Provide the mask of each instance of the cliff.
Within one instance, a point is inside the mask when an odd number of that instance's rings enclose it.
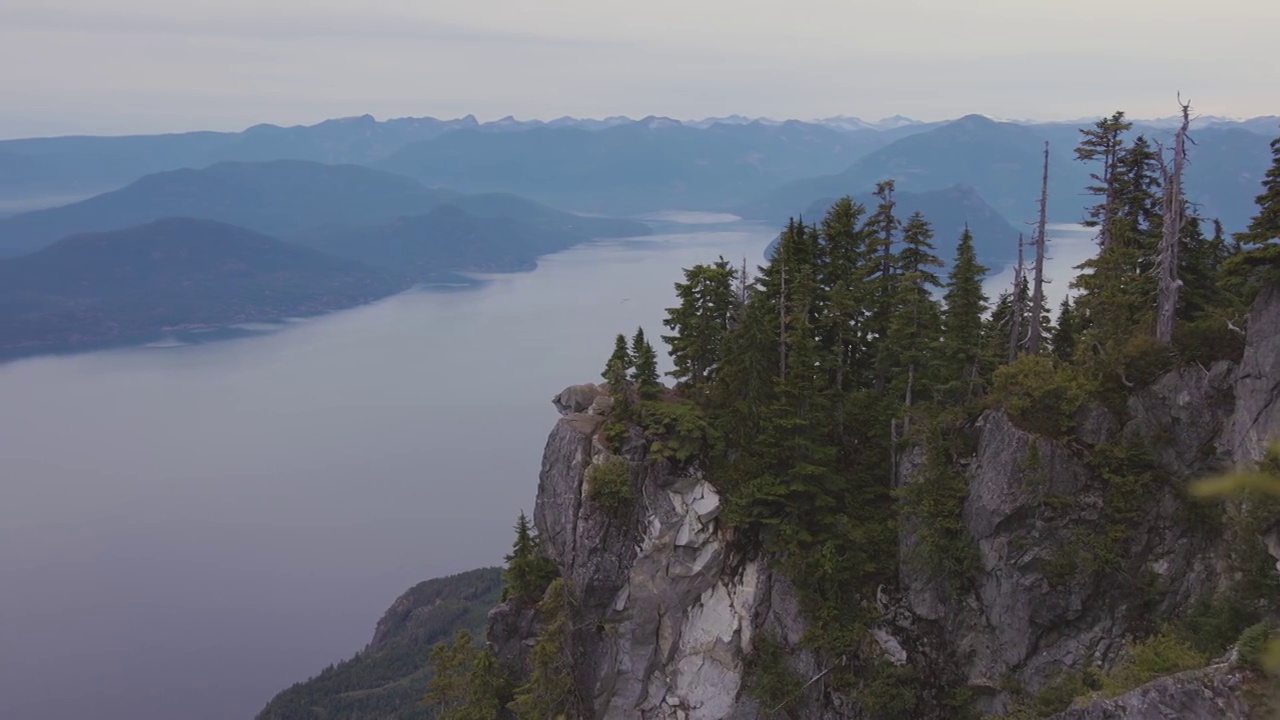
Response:
[[[1255,568],[1241,563],[1270,549],[1263,571],[1273,584],[1280,531],[1235,522],[1248,508],[1189,499],[1185,485],[1198,476],[1260,459],[1265,440],[1280,434],[1280,289],[1261,291],[1251,311],[1243,358],[1177,367],[1112,403],[1086,405],[1062,437],[1036,435],[999,408],[986,411],[972,426],[967,450],[947,462],[968,488],[955,512],[973,559],[972,572],[948,573],[921,559],[934,528],[907,503],[900,508],[897,586],[875,589],[876,621],[868,634],[882,660],[924,681],[925,687],[962,689],[965,700],[914,712],[937,717],[1025,712],[1025,703],[1088,667],[1106,671],[1124,657],[1130,642],[1237,590]],[[634,426],[621,444],[602,439],[610,406],[601,387],[572,386],[554,399],[561,416],[547,442],[540,476],[534,522],[571,595],[573,685],[593,718],[711,719],[920,717],[870,712],[857,695],[827,686],[824,673],[847,659],[818,656],[808,649],[798,594],[767,557],[745,553],[720,518],[722,495],[698,469],[653,456],[648,439]],[[1251,676],[1228,665],[1164,678],[1122,695],[1069,709],[1062,718],[1247,717]],[[500,604],[491,614],[487,639],[510,668],[525,668],[539,618],[529,603]],[[761,708],[754,670],[766,643],[802,682],[777,705]],[[621,463],[628,469],[633,501],[618,509],[593,500],[591,466]],[[912,487],[937,481],[929,447],[920,442],[903,453],[895,482],[905,498]]]

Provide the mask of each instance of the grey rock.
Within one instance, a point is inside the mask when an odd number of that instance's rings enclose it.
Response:
[[[1189,671],[1157,679],[1114,698],[1079,701],[1075,707],[1051,716],[1051,720],[1176,720],[1186,719],[1223,720],[1249,720],[1253,711],[1247,699],[1248,673],[1226,663],[1202,669]]]
[[[1260,290],[1249,315],[1246,346],[1236,380],[1237,404],[1230,428],[1229,447],[1234,462],[1243,465],[1254,463],[1261,459],[1268,443],[1280,436],[1280,285],[1272,284]]]
[[[604,389],[597,384],[587,384],[575,385],[567,387],[554,397],[552,401],[558,411],[563,415],[587,412],[598,397],[605,394]]]

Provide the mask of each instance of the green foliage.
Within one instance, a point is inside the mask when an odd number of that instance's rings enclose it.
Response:
[[[721,256],[713,265],[697,265],[684,271],[684,282],[674,285],[680,304],[676,307],[668,308],[664,325],[673,331],[673,335],[665,335],[661,337],[670,347],[674,369],[670,375],[692,387],[703,388],[713,381],[724,350],[725,339],[739,313],[742,300],[735,292],[734,284],[739,278],[738,272]]]
[[[1178,324],[1175,328],[1173,346],[1178,357],[1182,362],[1189,363],[1195,362],[1207,367],[1215,361],[1224,360],[1239,362],[1243,355],[1246,340],[1243,335],[1231,329],[1224,317],[1206,316],[1190,322]]]
[[[1123,658],[1101,679],[1101,690],[1108,695],[1115,696],[1159,677],[1205,666],[1210,659],[1195,650],[1191,644],[1174,631],[1166,628],[1158,634],[1133,644],[1127,648]]]
[[[719,434],[708,421],[703,411],[694,403],[686,401],[648,402],[642,405],[645,435],[650,441],[649,452],[651,457],[666,459],[681,465],[689,464],[699,458],[707,457],[718,446]]]
[[[650,400],[655,399],[660,395],[662,388],[657,367],[657,358],[654,348],[646,339],[642,328],[638,328],[632,340],[631,350],[634,366],[632,378],[641,400]]]
[[[910,666],[897,666],[885,660],[880,660],[873,665],[870,675],[856,693],[856,700],[869,717],[900,718],[918,717],[918,708],[922,701],[925,689],[921,679],[914,668]]]
[[[457,631],[465,629],[474,636],[483,634],[489,611],[499,602],[503,584],[501,569],[488,568],[419,583],[404,594],[379,621],[379,641],[347,660],[325,669],[317,676],[279,693],[258,716],[260,720],[312,720],[337,717],[353,720],[428,720],[435,715],[433,708],[422,701],[434,672],[430,655],[435,644],[452,639]]]
[[[636,492],[631,465],[626,459],[619,457],[610,457],[604,460],[594,463],[587,469],[586,478],[589,498],[613,514],[618,515],[632,508],[636,500]]]
[[[952,380],[975,380],[981,355],[983,327],[983,316],[987,309],[987,299],[982,289],[982,281],[989,269],[977,262],[972,235],[966,227],[958,243],[954,262],[949,273],[944,302],[943,320],[945,351],[951,364],[950,373]]]
[[[1280,242],[1280,136],[1271,142],[1272,163],[1262,182],[1263,190],[1256,198],[1258,209],[1246,232],[1238,234],[1237,238],[1242,244],[1254,247],[1274,246]]]
[[[1082,670],[1065,672],[1029,698],[1024,700],[1005,716],[1010,720],[1032,720],[1049,717],[1070,708],[1075,699],[1097,690],[1100,684],[1100,674],[1089,668]]]
[[[1174,360],[1170,348],[1158,342],[1154,337],[1147,335],[1135,335],[1124,344],[1120,359],[1124,378],[1130,383],[1137,385],[1149,384],[1161,375],[1173,368]]]
[[[993,382],[993,399],[1003,406],[1016,423],[1024,429],[1051,437],[1061,437],[1071,429],[1075,412],[1085,403],[1092,393],[1091,385],[1075,366],[1059,362],[1048,356],[1021,356],[1012,363],[996,370]]]
[[[1239,636],[1237,641],[1238,655],[1238,663],[1243,667],[1256,671],[1262,671],[1267,669],[1267,647],[1271,632],[1271,625],[1267,622],[1258,622],[1244,629]]]
[[[540,598],[548,585],[558,574],[555,565],[543,552],[540,541],[524,513],[520,512],[515,528],[516,538],[513,544],[512,552],[505,556],[506,565],[503,574],[504,584],[503,599],[520,599],[527,600]]]
[[[911,521],[917,542],[914,555],[907,560],[948,583],[955,590],[959,590],[980,567],[976,543],[964,524],[962,514],[969,490],[968,481],[952,456],[959,433],[956,428],[936,422],[926,426],[918,437],[928,453],[916,479],[899,490],[900,512]]]
[[[1252,603],[1245,600],[1235,593],[1226,593],[1217,597],[1206,597],[1199,599],[1188,613],[1174,624],[1177,633],[1198,653],[1206,657],[1217,657],[1237,639],[1244,630],[1257,621],[1258,615],[1256,607],[1250,607]]]
[[[497,720],[510,688],[491,650],[477,646],[467,630],[460,630],[450,643],[439,642],[431,650],[431,663],[435,673],[429,683],[429,689],[423,700],[434,708],[436,720]]]
[[[573,663],[571,653],[570,608],[567,585],[561,578],[551,583],[537,609],[541,629],[530,653],[530,675],[526,682],[516,689],[514,699],[508,706],[517,720],[545,720],[563,717],[571,719],[582,716],[572,677]]]
[[[745,689],[750,696],[757,700],[763,710],[762,717],[787,716],[783,709],[800,699],[804,680],[787,665],[787,656],[781,645],[773,638],[762,635],[757,637],[745,665]]]
[[[1051,345],[1054,356],[1065,362],[1069,362],[1076,352],[1077,340],[1079,332],[1077,315],[1069,297],[1064,297],[1060,306],[1056,324],[1051,337]]]

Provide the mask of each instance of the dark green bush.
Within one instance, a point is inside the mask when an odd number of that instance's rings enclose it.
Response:
[[[1174,333],[1174,347],[1180,359],[1184,362],[1197,362],[1205,366],[1219,360],[1239,361],[1243,355],[1245,344],[1244,336],[1230,328],[1223,318],[1205,317],[1190,323],[1183,323],[1176,326]]]
[[[993,397],[1009,414],[1019,426],[1029,431],[1053,437],[1063,436],[1072,428],[1074,414],[1090,396],[1091,385],[1075,366],[1065,364],[1046,356],[1028,355],[1019,358],[1012,363],[997,369],[994,375]]]
[[[1130,383],[1141,385],[1148,384],[1170,370],[1175,363],[1171,348],[1158,342],[1154,337],[1144,334],[1138,334],[1129,339],[1122,349],[1121,360],[1125,379]]]
[[[620,513],[630,508],[635,503],[636,495],[630,463],[625,459],[618,457],[611,457],[589,466],[586,475],[589,498],[612,513]]]

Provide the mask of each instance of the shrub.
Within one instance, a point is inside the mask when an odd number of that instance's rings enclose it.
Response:
[[[595,463],[588,468],[586,475],[589,499],[615,514],[625,511],[634,504],[636,496],[630,463],[623,458],[611,457],[605,460]]]
[[[1121,353],[1121,362],[1124,372],[1124,377],[1128,382],[1136,384],[1148,384],[1172,368],[1174,363],[1173,355],[1170,347],[1160,343],[1153,337],[1144,333],[1131,337],[1123,347]]]
[[[1257,671],[1264,670],[1264,658],[1267,648],[1270,631],[1268,623],[1261,622],[1250,626],[1241,633],[1237,641],[1238,655],[1238,663],[1242,666]]]
[[[1072,428],[1074,414],[1090,396],[1090,385],[1077,368],[1040,355],[1026,355],[997,370],[994,375],[994,396],[1019,426],[1029,431],[1053,437],[1061,437]]]
[[[1196,650],[1190,643],[1171,628],[1167,628],[1161,632],[1129,647],[1126,656],[1102,679],[1102,688],[1105,693],[1112,696],[1120,694],[1159,677],[1206,666],[1207,658]]]
[[[762,635],[757,637],[754,648],[746,660],[746,672],[745,683],[748,694],[758,701],[763,711],[762,717],[771,717],[773,709],[783,707],[799,699],[804,682],[786,663],[787,655],[779,643],[771,637]]]
[[[1197,362],[1206,366],[1217,360],[1227,360],[1238,362],[1242,357],[1245,346],[1244,336],[1232,330],[1223,318],[1205,317],[1190,323],[1183,323],[1176,326],[1174,334],[1174,346],[1181,359],[1186,362]]]
[[[707,454],[717,442],[718,435],[707,421],[699,408],[690,402],[672,402],[650,401],[641,405],[645,436],[650,439],[650,454],[655,457],[670,460],[682,464],[687,464]]]

